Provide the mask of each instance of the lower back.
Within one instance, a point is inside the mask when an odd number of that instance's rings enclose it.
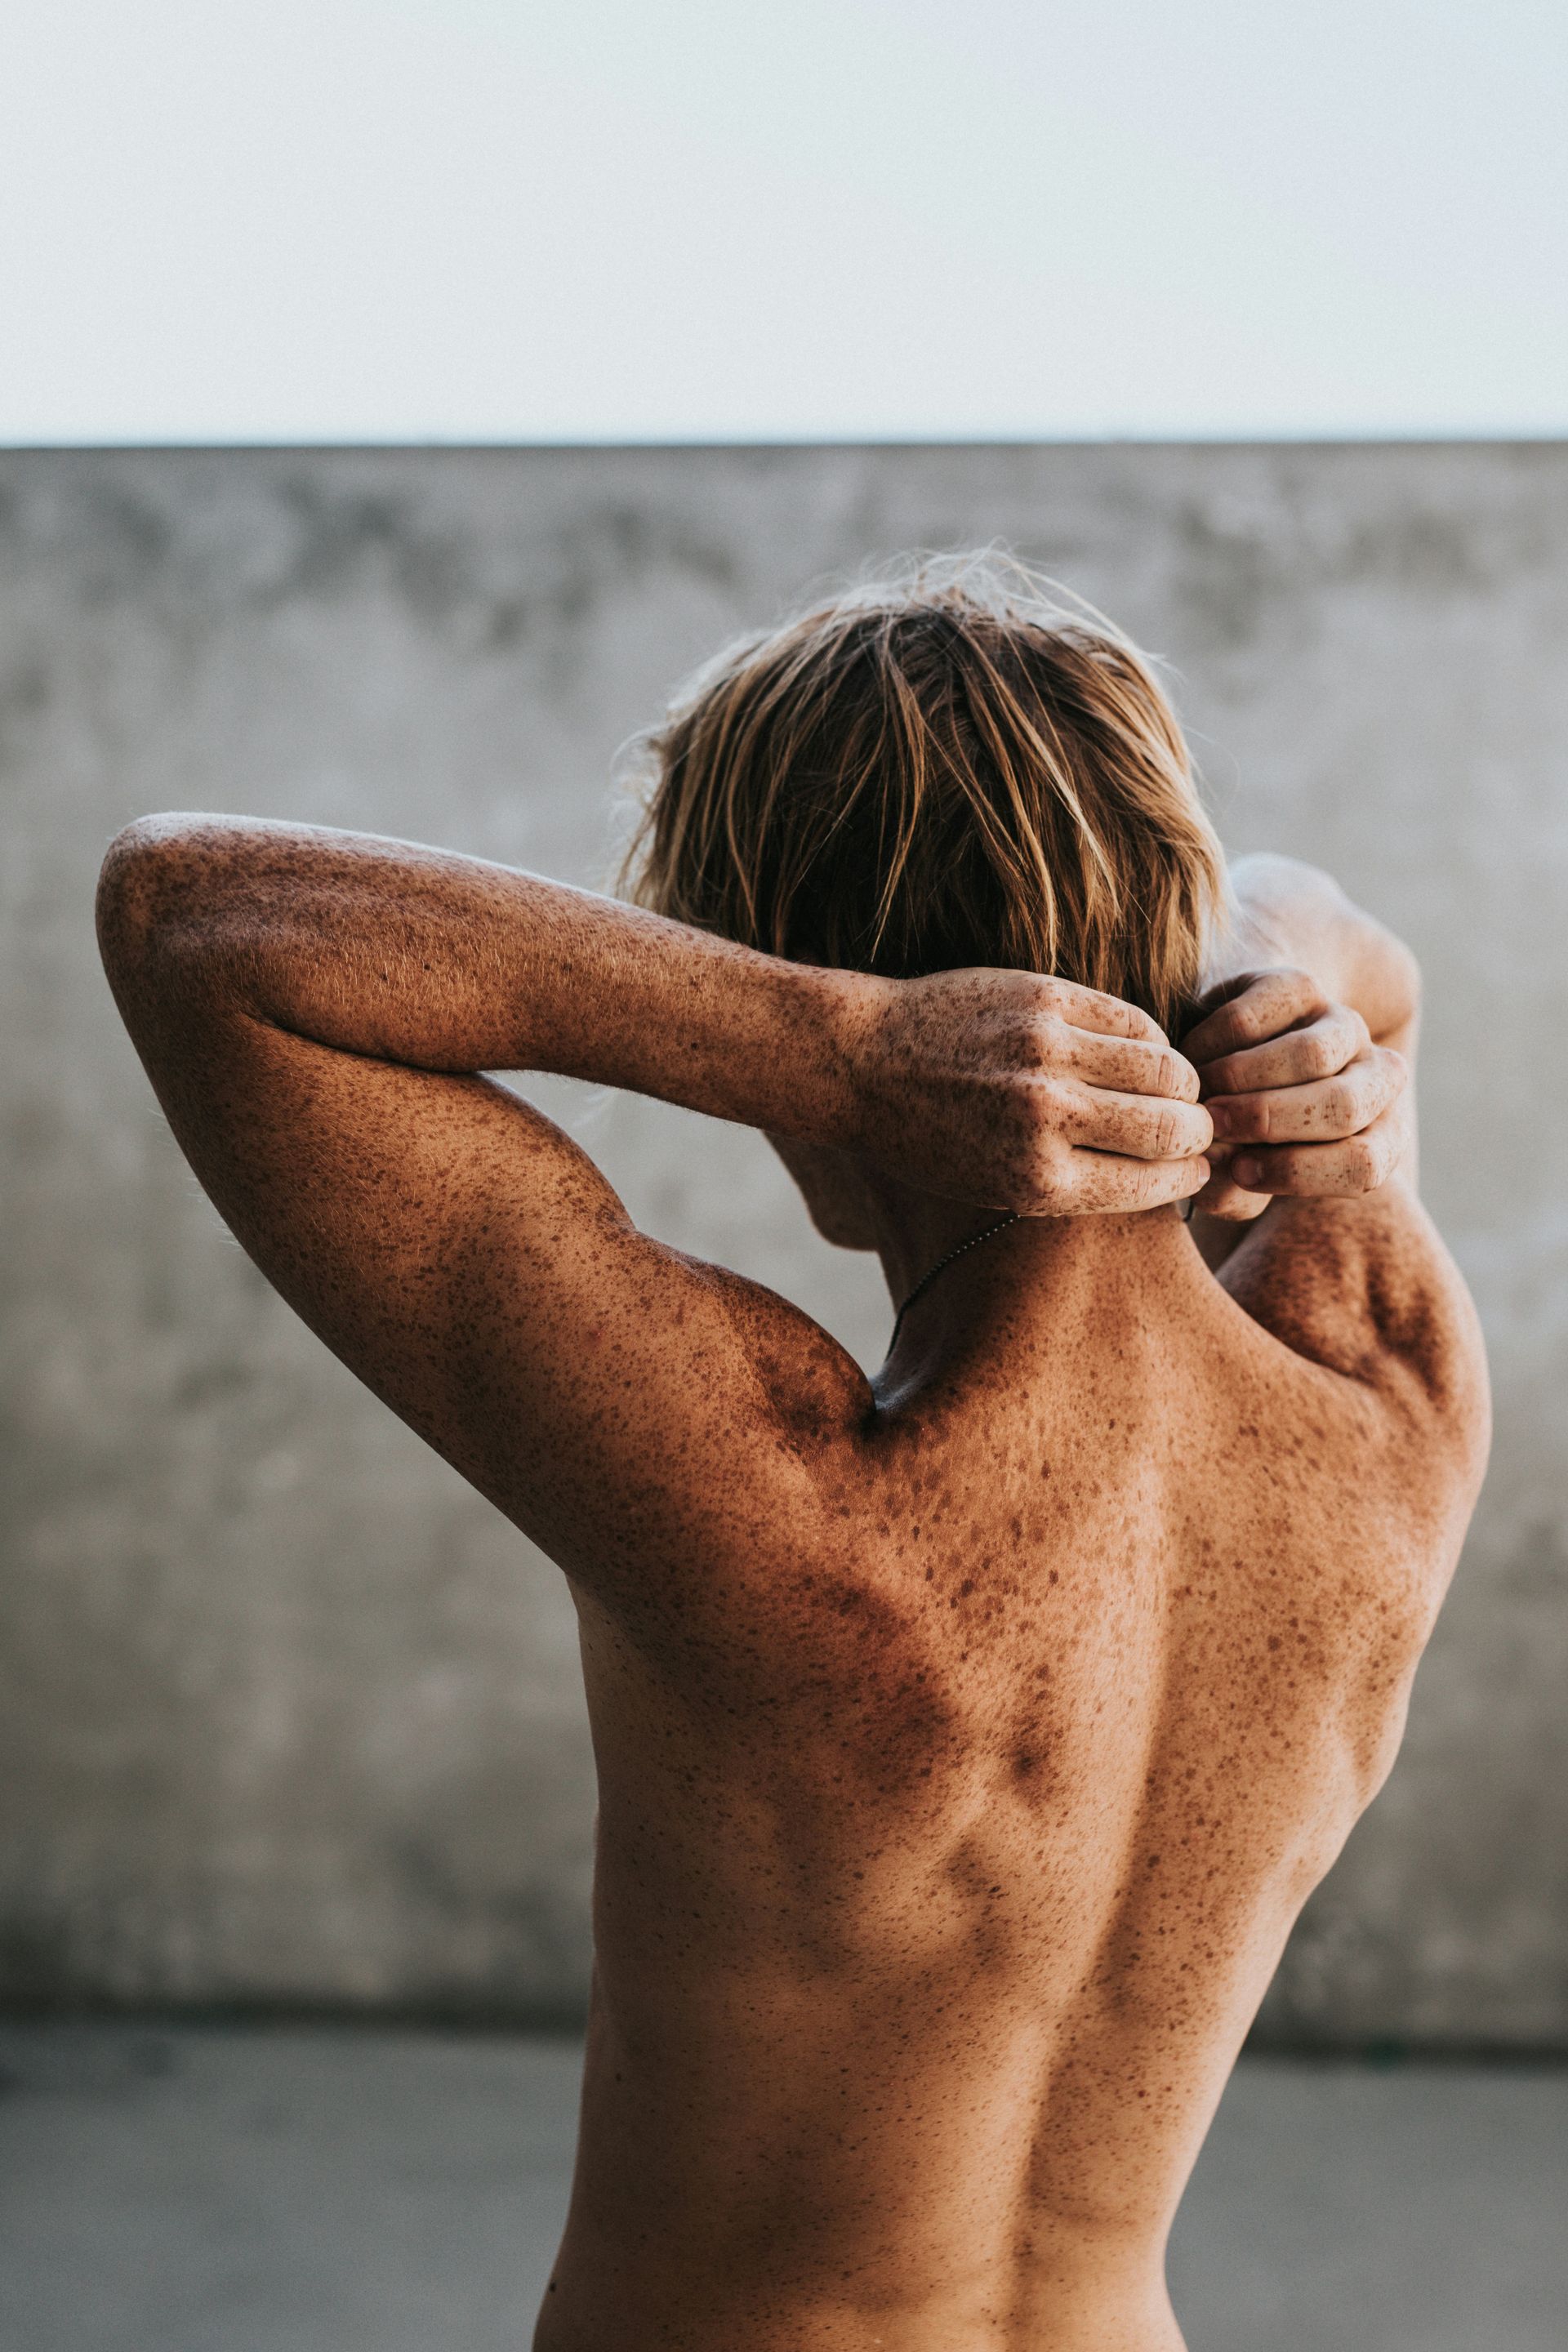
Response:
[[[921,1970],[895,1995],[887,1981],[824,1982],[781,1996],[776,1985],[738,1977],[690,2002],[660,2003],[658,2046],[649,2050],[639,2032],[644,2004],[603,1985],[594,2005],[573,2213],[538,2343],[552,2352],[668,2344],[689,2352],[788,2351],[1038,2352],[1124,2345],[1129,2352],[1167,2352],[1179,2344],[1163,2283],[1163,2241],[1184,2167],[1141,2125],[1123,2132],[1122,2166],[1153,2157],[1143,2179],[1107,2197],[1100,2150],[1107,2099],[1012,1994],[978,1996],[954,1968],[942,1986]],[[1207,2103],[1184,2132],[1196,2148]]]
[[[1305,1510],[1292,1463],[1198,1366],[1180,1383],[1126,1349],[1065,1400],[1023,1382],[1014,1398],[888,1433],[830,1557],[775,1560],[756,1591],[733,1587],[699,1679],[692,1643],[661,1660],[584,1634],[602,1779],[594,2013],[574,2214],[538,2341],[543,2352],[637,2344],[807,2352],[1170,2352],[1181,2343],[1163,2286],[1163,2242],[1193,2160],[1293,1918],[1370,1790],[1366,1760],[1399,1712],[1414,1654],[1368,1662],[1378,1622],[1376,1560],[1348,1562],[1327,1491]]]

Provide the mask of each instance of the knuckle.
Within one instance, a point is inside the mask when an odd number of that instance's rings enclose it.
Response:
[[[1026,1018],[1020,1027],[1017,1044],[1017,1060],[1021,1067],[1032,1071],[1046,1068],[1050,1057],[1051,1036],[1049,1018],[1037,1012]]]
[[[1149,1139],[1152,1157],[1162,1160],[1176,1156],[1180,1143],[1181,1121],[1173,1110],[1160,1109],[1154,1113],[1151,1122]]]
[[[1368,1132],[1367,1141],[1376,1155],[1380,1182],[1391,1172],[1399,1161],[1406,1141],[1405,1124],[1398,1116],[1383,1115]]]
[[[1280,1000],[1271,998],[1266,983],[1254,989],[1224,1008],[1218,1025],[1222,1035],[1244,1046],[1269,1034],[1270,1028],[1278,1024],[1281,1015]]]
[[[1379,1180],[1376,1148],[1364,1138],[1355,1138],[1344,1147],[1342,1163],[1347,1180],[1352,1189],[1362,1191],[1373,1189]]]
[[[1318,1079],[1332,1076],[1340,1066],[1340,1060],[1331,1034],[1321,1026],[1303,1033],[1299,1049],[1308,1079]]]
[[[1268,1014],[1277,1024],[1282,1013],[1300,1019],[1321,1003],[1320,992],[1310,975],[1298,967],[1281,966],[1268,975]]]
[[[1070,1088],[1067,1082],[1058,1077],[1046,1076],[1036,1080],[1025,1089],[1025,1108],[1031,1132],[1037,1137],[1052,1136],[1065,1124],[1070,1107]]]
[[[1076,1125],[1076,1106],[1069,1083],[1047,1078],[1036,1080],[1027,1087],[1023,1109],[1024,1131],[1028,1148],[1037,1154],[1052,1155],[1068,1149]]]
[[[1053,1188],[1057,1171],[1051,1137],[1045,1132],[1028,1129],[1015,1137],[1001,1157],[1010,1196],[1009,1206],[1034,1202]]]
[[[1321,1114],[1325,1125],[1333,1132],[1347,1133],[1353,1129],[1363,1113],[1358,1089],[1351,1080],[1342,1077],[1331,1082],[1325,1091],[1321,1103]]]
[[[1049,1066],[1053,1057],[1056,1030],[1050,1018],[1030,1006],[1007,1023],[1001,1049],[1010,1068],[1029,1077]]]

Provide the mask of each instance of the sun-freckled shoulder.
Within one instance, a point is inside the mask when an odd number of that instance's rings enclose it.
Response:
[[[791,1446],[805,1457],[825,1456],[837,1448],[850,1449],[870,1433],[875,1423],[875,1402],[869,1380],[847,1349],[807,1313],[765,1286],[721,1267],[711,1268],[726,1312],[770,1408]]]
[[[1394,1412],[1408,1433],[1443,1440],[1434,1457],[1468,1494],[1479,1481],[1489,1439],[1489,1407],[1484,1343],[1468,1290],[1429,1216],[1408,1189],[1392,1184],[1371,1195],[1342,1200],[1279,1200],[1220,1267],[1218,1284],[1247,1316],[1293,1353],[1355,1384]]]

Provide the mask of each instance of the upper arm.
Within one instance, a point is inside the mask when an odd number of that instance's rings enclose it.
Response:
[[[1277,1200],[1244,1234],[1217,1273],[1222,1286],[1250,1318],[1295,1353],[1362,1385],[1384,1401],[1405,1427],[1447,1442],[1479,1477],[1489,1428],[1484,1349],[1475,1311],[1463,1281],[1426,1213],[1405,1183],[1394,1181],[1364,1196]]]
[[[700,1559],[737,1536],[742,1508],[764,1519],[805,1502],[806,1481],[736,1307],[737,1279],[662,1246],[635,1229],[613,1190],[583,1152],[546,1118],[488,1078],[425,1072],[329,1048],[224,1004],[138,1025],[136,1037],[176,1136],[205,1188],[247,1252],[330,1349],[582,1583],[610,1591],[661,1553]]]

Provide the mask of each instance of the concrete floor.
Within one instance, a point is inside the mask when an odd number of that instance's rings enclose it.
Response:
[[[0,2026],[0,2348],[13,2352],[523,2352],[563,2211],[580,2053],[571,2042],[384,2032],[251,2031],[97,2025]],[[1184,2209],[1172,2257],[1175,2296],[1194,2352],[1563,2352],[1568,2346],[1568,2074],[1409,2066],[1385,2071],[1250,2060],[1235,2079]]]

